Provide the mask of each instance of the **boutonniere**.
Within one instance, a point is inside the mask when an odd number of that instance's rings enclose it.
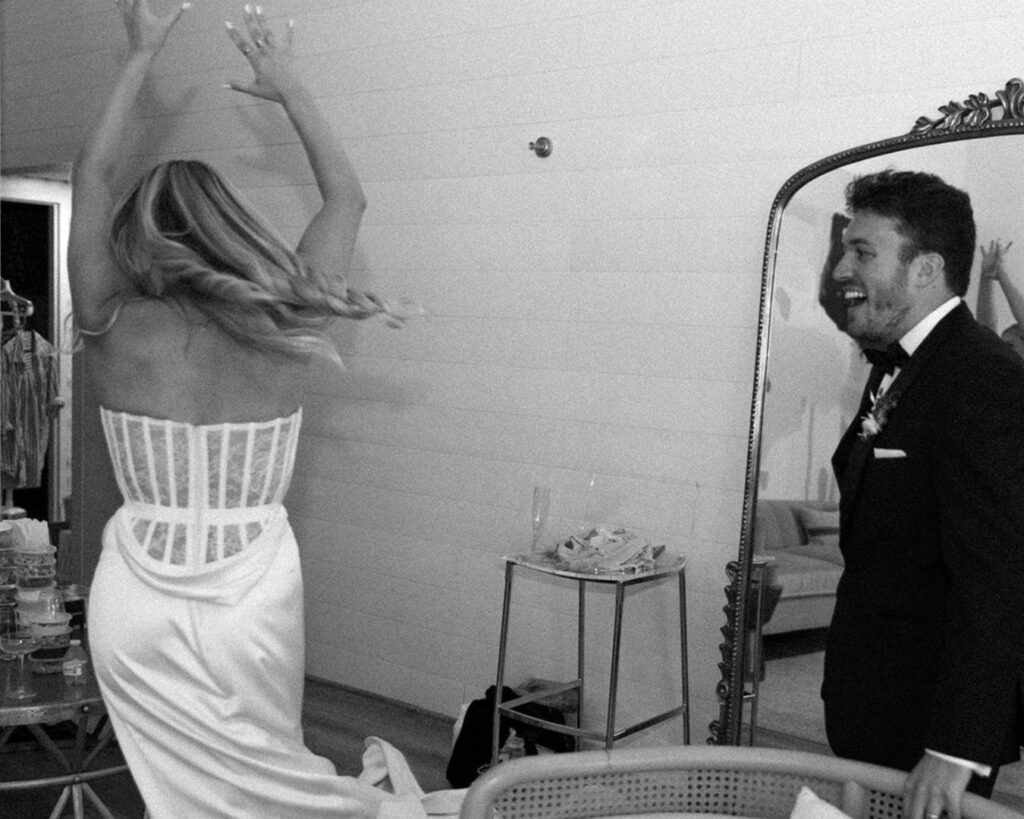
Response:
[[[872,396],[872,405],[870,410],[861,420],[861,431],[858,436],[862,440],[870,439],[881,432],[890,414],[897,405],[899,396],[897,392],[887,391]]]

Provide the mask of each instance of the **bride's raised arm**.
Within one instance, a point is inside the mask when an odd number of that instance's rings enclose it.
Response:
[[[250,83],[228,83],[232,89],[280,104],[297,132],[312,168],[323,202],[305,230],[296,251],[310,267],[323,277],[345,277],[349,271],[357,234],[366,202],[361,185],[332,128],[309,90],[294,70],[292,47],[294,23],[290,21],[282,40],[270,28],[259,6],[246,5],[244,9],[245,34],[227,22],[228,35],[253,69],[254,78]]]
[[[77,322],[84,329],[96,329],[107,322],[112,311],[111,300],[129,289],[127,281],[119,274],[108,249],[109,228],[116,197],[113,185],[118,163],[123,153],[127,121],[134,107],[141,87],[155,58],[162,48],[168,35],[190,3],[186,3],[167,15],[157,16],[150,10],[148,0],[116,0],[126,31],[128,42],[127,52],[114,85],[102,110],[90,129],[74,165],[72,176],[72,211],[68,251],[71,294]]]

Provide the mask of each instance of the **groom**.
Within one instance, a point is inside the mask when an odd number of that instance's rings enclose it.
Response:
[[[989,795],[999,764],[1017,760],[1024,730],[1024,366],[1010,347],[976,323],[962,299],[967,290],[975,245],[975,229],[969,196],[929,174],[886,171],[853,180],[846,191],[850,221],[833,278],[846,306],[846,331],[875,359],[892,358],[874,365],[859,411],[832,458],[841,493],[841,548],[846,562],[827,643],[822,691],[829,743],[837,755],[911,771],[903,802],[909,819],[935,819],[944,809],[957,816],[964,788]]]

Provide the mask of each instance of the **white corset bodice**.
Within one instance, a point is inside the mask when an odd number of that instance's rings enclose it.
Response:
[[[116,478],[125,503],[120,514],[126,514],[134,540],[150,561],[193,571],[236,554],[259,537],[268,521],[279,511],[291,479],[301,420],[301,409],[290,416],[263,422],[209,424],[205,426],[101,409],[101,419]]]

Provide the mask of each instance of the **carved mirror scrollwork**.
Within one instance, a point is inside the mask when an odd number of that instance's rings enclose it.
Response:
[[[979,140],[1024,134],[1024,81],[1014,78],[992,95],[981,93],[939,107],[940,117],[921,116],[908,133],[833,154],[798,171],[785,182],[772,203],[768,221],[763,268],[740,543],[737,559],[728,565],[719,687],[720,717],[711,723],[709,743],[730,745],[742,742],[745,707],[745,670],[748,660],[750,627],[755,610],[752,591],[759,491],[765,490],[765,498],[774,497],[762,486],[770,473],[777,487],[786,470],[805,469],[806,464],[765,452],[766,417],[776,429],[781,415],[789,425],[804,407],[785,394],[791,388],[794,350],[812,348],[807,339],[843,339],[819,302],[818,287],[838,228],[841,232],[844,184],[855,175],[891,167],[933,171],[972,194],[984,194],[980,213],[990,218],[978,218],[979,240],[1024,238],[1024,174],[1020,170],[1018,146],[1012,141],[996,143]],[[776,330],[772,321],[779,311],[787,318],[796,292],[819,315],[809,320],[823,325],[796,337],[791,323],[780,321]],[[830,479],[819,451],[814,474],[809,468],[790,484],[806,483],[803,500],[814,500]],[[819,438],[818,451],[829,437],[833,447],[850,418],[849,414],[840,422],[829,416],[823,430],[789,430],[798,436]],[[865,377],[841,350],[836,359],[857,383],[852,392],[858,397]],[[1007,218],[990,217],[993,202],[1002,202]],[[811,365],[834,367],[817,355]],[[969,155],[966,145],[945,145],[971,141]],[[994,235],[1004,229],[1015,235]],[[784,232],[787,245],[780,244]]]

